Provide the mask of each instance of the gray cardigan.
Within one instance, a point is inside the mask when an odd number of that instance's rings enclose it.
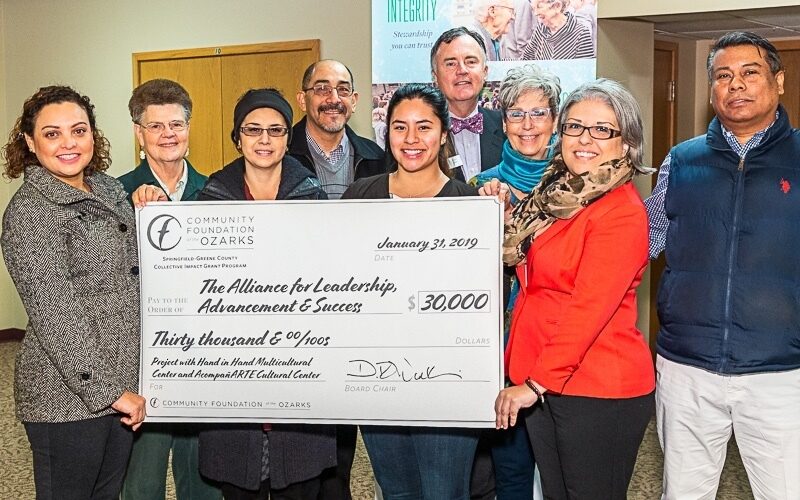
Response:
[[[24,182],[12,198],[3,216],[3,230],[0,242],[7,267],[27,312],[29,320],[26,333],[16,360],[15,393],[17,418],[26,422],[64,422],[88,419],[114,413],[110,406],[126,390],[138,392],[139,334],[139,312],[138,263],[134,215],[121,184],[110,176],[98,172],[86,177],[92,193],[84,193],[57,179],[41,166],[33,165],[25,169]]]

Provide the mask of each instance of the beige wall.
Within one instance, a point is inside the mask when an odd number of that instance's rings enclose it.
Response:
[[[6,124],[15,118],[24,99],[42,85],[61,83],[72,85],[90,97],[96,105],[99,124],[111,142],[114,161],[111,173],[120,174],[130,169],[134,145],[127,103],[132,87],[132,53],[136,52],[315,38],[321,39],[322,57],[341,59],[352,68],[358,88],[368,97],[370,93],[370,3],[366,0],[333,0],[325,2],[302,0],[286,2],[195,0],[145,0],[129,1],[85,0],[59,3],[48,0],[5,1],[6,18],[5,29],[7,74],[5,89],[10,112],[6,116]],[[353,122],[356,128],[366,133],[371,131],[368,99],[364,99]]]
[[[8,274],[4,262],[0,258],[0,329],[14,326],[19,327],[24,324],[25,313]],[[4,3],[0,3],[0,90],[4,88],[6,77],[5,37],[6,31],[6,9]],[[11,195],[19,185],[18,181],[12,183],[0,178],[0,213],[4,212],[6,206]],[[0,117],[6,117],[6,93],[0,91]],[[9,130],[4,120],[0,120],[0,137],[4,144]]]
[[[713,40],[702,40],[697,42],[695,53],[695,66],[696,78],[694,88],[694,113],[693,117],[694,121],[694,135],[702,134],[706,132],[710,121],[714,115],[710,105],[710,89],[706,64],[710,49],[713,44]]]
[[[654,46],[653,25],[649,23],[609,20],[598,20],[598,76],[617,80],[628,88],[637,100],[641,109],[645,133],[645,149],[644,162],[650,166],[652,153],[651,143],[653,70],[653,50]],[[638,326],[647,338],[649,326],[649,269],[645,274],[638,290],[638,307],[639,311]],[[635,182],[643,197],[650,193],[650,176],[638,178]],[[629,49],[636,46],[636,50]]]
[[[743,9],[763,8],[800,5],[796,2],[776,0],[761,0],[757,2],[750,0],[727,0],[723,2],[719,0],[672,0],[668,1],[654,0],[637,1],[625,0],[598,0],[598,16],[602,18],[612,18],[636,16],[644,16],[666,14],[725,11]]]

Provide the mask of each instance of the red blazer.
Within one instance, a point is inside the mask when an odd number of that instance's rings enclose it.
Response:
[[[570,219],[557,221],[531,245],[525,265],[518,266],[517,272],[520,282],[520,294],[515,303],[506,357],[510,378],[516,384],[521,384],[529,377],[553,392],[570,395],[604,398],[626,398],[644,395],[654,390],[654,370],[649,349],[641,333],[636,328],[637,309],[635,293],[648,260],[648,221],[644,206],[633,184],[629,182],[609,193]]]

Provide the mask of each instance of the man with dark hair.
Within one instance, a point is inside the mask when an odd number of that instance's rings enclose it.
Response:
[[[343,63],[332,60],[321,60],[309,66],[304,73],[301,89],[297,92],[297,101],[300,108],[307,115],[293,127],[292,139],[289,145],[289,153],[316,174],[330,199],[337,199],[355,179],[379,174],[385,172],[382,149],[371,140],[358,136],[347,124],[357,104],[359,95],[354,89],[352,72]]]
[[[386,171],[382,149],[374,142],[355,133],[347,124],[357,104],[359,95],[355,90],[353,75],[349,68],[339,61],[331,60],[322,60],[312,64],[305,70],[299,91],[296,96],[299,107],[307,115],[294,125],[288,153],[297,159],[307,168],[316,174],[329,199],[339,199],[348,186],[356,179],[380,174]],[[356,447],[357,425],[337,425],[337,467],[323,471],[320,498],[336,500],[350,500],[350,475]]]
[[[661,325],[658,338],[657,424],[664,455],[664,499],[715,498],[729,438],[733,430],[756,499],[800,499],[800,307],[797,296],[800,280],[796,252],[800,244],[800,192],[793,187],[800,185],[800,131],[791,127],[786,111],[778,102],[784,91],[784,70],[774,45],[753,33],[735,32],[724,35],[712,47],[707,63],[711,89],[711,103],[716,115],[705,134],[675,146],[665,160],[652,196],[646,201],[651,226],[650,245],[651,259],[666,250],[666,265],[658,296],[658,312]]]
[[[451,118],[451,143],[456,150],[448,160],[456,178],[467,181],[482,171],[495,166],[499,163],[505,136],[503,132],[500,112],[477,107],[479,98],[483,90],[488,71],[486,49],[483,39],[477,32],[464,27],[459,27],[443,32],[433,45],[431,51],[431,69],[433,82],[443,93],[447,99]]]

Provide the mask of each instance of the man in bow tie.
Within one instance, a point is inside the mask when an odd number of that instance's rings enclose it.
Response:
[[[451,122],[451,128],[447,145],[450,149],[448,162],[456,179],[467,181],[482,171],[495,166],[500,162],[503,144],[506,138],[502,126],[501,112],[477,107],[488,72],[486,49],[483,39],[478,33],[463,26],[448,30],[441,34],[432,47],[430,59],[433,82],[442,92],[447,100]],[[490,451],[491,445],[491,435],[481,435],[473,467],[470,489],[470,500],[486,500],[495,498],[495,483]]]
[[[442,92],[447,100],[451,118],[451,142],[456,151],[448,159],[456,179],[468,180],[483,170],[490,168],[499,163],[505,136],[502,129],[501,114],[497,111],[479,108],[478,103],[488,72],[486,48],[482,38],[479,34],[465,27],[457,27],[444,32],[433,45],[431,51],[431,68],[433,82]]]

